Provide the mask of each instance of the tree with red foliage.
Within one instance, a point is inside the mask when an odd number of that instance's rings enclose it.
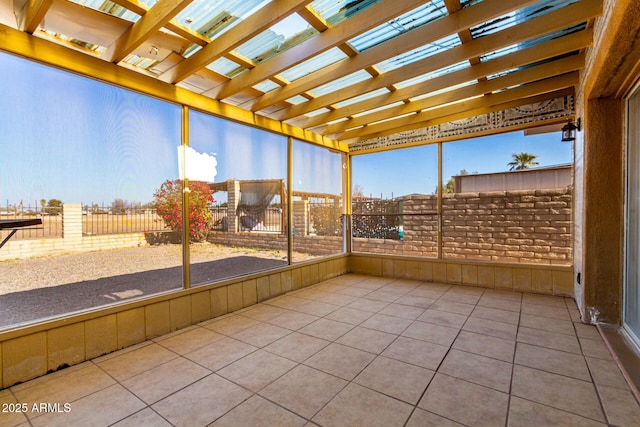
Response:
[[[189,187],[190,191],[189,196],[189,206],[190,236],[192,241],[201,241],[205,240],[211,227],[212,219],[212,215],[209,206],[214,200],[212,191],[207,183],[202,181],[189,181]],[[183,226],[182,205],[182,201],[183,185],[182,180],[166,180],[154,194],[156,205],[157,213],[164,221],[167,226],[173,230],[177,231],[181,231]]]

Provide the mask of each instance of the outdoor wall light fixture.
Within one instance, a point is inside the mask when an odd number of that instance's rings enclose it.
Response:
[[[582,119],[578,118],[576,124],[574,124],[572,119],[569,119],[568,123],[562,128],[562,141],[564,142],[575,141],[576,137],[576,132],[581,130],[581,120]]]

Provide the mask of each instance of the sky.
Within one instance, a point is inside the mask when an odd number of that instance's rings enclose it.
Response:
[[[176,105],[4,54],[0,55],[0,205],[39,205],[40,200],[60,199],[65,203],[110,204],[116,199],[145,203],[153,201],[153,194],[165,180],[179,178],[178,146],[181,142],[181,107]],[[215,174],[209,172],[204,175],[220,183],[229,179],[286,179],[287,141],[284,137],[194,111],[190,111],[190,145],[208,166],[215,164]],[[474,173],[505,171],[513,153],[526,152],[537,155],[541,166],[568,163],[572,160],[571,145],[560,141],[559,134],[524,136],[520,132],[443,144],[443,182],[463,169]],[[361,186],[366,194],[387,196],[416,193],[429,194],[435,190],[437,183],[437,146],[429,145],[419,147],[353,157],[353,184]],[[293,189],[299,191],[340,194],[342,170],[345,166],[343,156],[320,147],[295,140],[293,159]],[[216,201],[226,201],[226,195],[217,193]]]

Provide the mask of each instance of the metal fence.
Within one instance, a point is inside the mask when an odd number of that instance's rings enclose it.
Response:
[[[14,204],[5,203],[5,205],[0,207],[0,219],[23,219],[42,218],[42,225],[37,227],[31,227],[18,231],[13,237],[17,239],[25,239],[48,238],[62,237],[62,206],[47,206],[47,203],[35,201],[33,205],[29,204],[25,204],[22,202]]]
[[[402,201],[396,200],[388,200],[367,198],[360,200],[354,200],[352,203],[352,231],[353,237],[399,240],[403,240],[404,236],[403,225]]]
[[[82,229],[83,235],[123,234],[128,233],[156,231],[161,231],[167,228],[165,223],[160,216],[158,216],[155,208],[147,206],[126,206],[115,204],[108,205],[92,203],[91,205],[82,204]]]

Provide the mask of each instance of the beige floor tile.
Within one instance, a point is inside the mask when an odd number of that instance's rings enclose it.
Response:
[[[414,321],[402,334],[402,336],[418,339],[446,346],[450,346],[457,336],[459,329],[417,321]]]
[[[487,298],[508,300],[512,301],[521,302],[523,293],[516,291],[503,290],[497,289],[486,289],[481,299]]]
[[[592,427],[605,426],[605,424],[547,406],[543,405],[516,397],[511,398],[509,413],[509,427],[551,426],[569,426]]]
[[[512,395],[569,412],[601,422],[605,422],[594,387],[591,383],[518,365],[514,365],[512,388]]]
[[[382,314],[398,317],[406,319],[414,320],[424,313],[425,309],[418,307],[410,306],[399,304],[393,303],[378,312]]]
[[[288,359],[279,356],[262,350],[259,350],[231,364],[217,372],[221,376],[252,391],[256,392],[282,375],[294,367],[297,363]]]
[[[403,332],[413,321],[411,320],[398,317],[381,314],[376,314],[361,324],[361,327],[372,329],[397,335]]]
[[[254,319],[237,314],[233,314],[216,321],[216,318],[212,323],[204,322],[200,324],[200,325],[215,332],[229,336],[255,325],[259,324],[260,322]]]
[[[416,408],[410,418],[405,427],[423,427],[427,426],[448,427],[461,427],[464,425],[448,419],[424,410],[419,408]]]
[[[313,301],[307,300],[305,302],[295,306],[294,310],[297,311],[316,316],[321,317],[325,316],[341,307],[336,305],[317,301]]]
[[[613,360],[588,357],[585,358],[595,384],[605,386],[626,390],[628,390],[629,386],[624,378],[617,365]]]
[[[517,312],[506,310],[481,306],[477,306],[471,314],[472,317],[475,317],[499,322],[512,324],[517,325],[519,321],[520,314]]]
[[[381,288],[392,281],[394,279],[382,277],[367,277],[363,280],[351,283],[353,286],[368,289],[373,291]]]
[[[119,357],[115,357],[99,363],[98,366],[114,378],[119,381],[126,379],[167,362],[179,356],[177,354],[157,344],[151,344],[130,352],[125,353]]]
[[[591,376],[588,368],[583,356],[571,353],[531,345],[523,343],[518,343],[516,351],[515,363],[521,365],[546,371],[586,381],[591,381]]]
[[[416,307],[424,309],[429,307],[436,302],[436,298],[429,298],[408,294],[404,295],[395,301],[395,303],[403,305]]]
[[[212,374],[154,404],[152,408],[172,424],[176,426],[200,426],[207,425],[226,413],[234,407],[251,396],[250,392],[215,374]]]
[[[213,371],[216,371],[257,350],[255,347],[232,338],[226,338],[206,346],[193,352],[186,354],[185,357]]]
[[[382,393],[413,405],[416,405],[434,374],[434,371],[412,365],[396,360],[381,356],[378,357],[370,364],[354,380],[354,382]]]
[[[264,303],[266,304],[278,307],[289,310],[294,310],[300,305],[309,301],[303,298],[288,294],[286,295],[275,298],[270,299]]]
[[[508,406],[508,395],[504,393],[459,379],[445,375],[437,373],[428,388],[425,394],[419,403],[419,407],[451,420],[467,425],[492,427],[505,425]]]
[[[574,336],[545,331],[538,329],[529,328],[521,326],[518,330],[517,341],[544,347],[578,354],[582,354],[578,339]]]
[[[475,305],[458,302],[453,300],[449,300],[439,299],[428,308],[443,311],[465,315],[470,315],[474,309]]]
[[[364,296],[372,292],[372,290],[364,288],[361,288],[353,286],[348,286],[334,292],[336,292],[345,295],[347,295],[359,298]]]
[[[387,333],[362,327],[356,327],[335,341],[335,342],[345,345],[372,353],[378,354],[382,352],[390,343],[394,341],[397,335]]]
[[[267,323],[261,323],[243,330],[232,335],[233,338],[256,347],[263,347],[291,333],[291,330]]]
[[[517,333],[518,326],[511,324],[473,317],[469,317],[462,329],[467,331],[509,340],[515,340]]]
[[[330,342],[322,339],[299,333],[294,332],[265,347],[264,350],[265,350],[297,362],[302,362],[328,345]]]
[[[123,381],[122,385],[148,404],[152,404],[184,387],[189,385],[206,376],[212,373],[211,371],[189,360],[183,358],[175,359]]]
[[[465,331],[461,331],[453,344],[452,348],[500,360],[511,363],[513,360],[515,349],[515,341]]]
[[[528,293],[524,293],[522,299],[523,304],[529,304],[544,305],[562,308],[566,308],[566,304],[563,297],[558,297],[546,295],[534,294]]]
[[[10,427],[17,426],[22,424],[29,425],[28,422],[27,414],[31,409],[28,403],[26,409],[22,406],[17,407],[18,402],[9,389],[0,390],[0,409],[6,409],[6,412],[3,412],[0,419],[1,425]]]
[[[233,409],[212,424],[216,427],[235,427],[240,426],[263,427],[271,427],[275,426],[282,427],[289,427],[304,426],[307,421],[300,417],[270,402],[259,396],[254,395],[250,398]]]
[[[432,370],[436,370],[444,358],[448,351],[448,347],[420,340],[400,336],[381,354],[384,356],[412,364]]]
[[[522,313],[520,321],[521,326],[553,332],[573,336],[575,336],[575,332],[573,327],[573,323],[569,320],[563,320]]]
[[[617,426],[640,426],[640,406],[629,390],[625,390],[604,386],[598,386],[598,390],[609,424]]]
[[[596,326],[580,323],[575,322],[574,327],[576,331],[576,335],[580,338],[592,339],[597,340],[601,340],[600,332],[599,334]]]
[[[449,288],[439,289],[434,289],[430,287],[426,286],[420,286],[408,293],[407,296],[413,296],[425,298],[435,300],[439,299]]]
[[[349,304],[358,299],[358,297],[341,294],[333,293],[329,293],[324,295],[314,298],[314,300],[322,302],[339,306],[344,306]]]
[[[299,365],[260,391],[260,395],[306,418],[310,419],[328,402],[347,385],[347,381],[303,365]]]
[[[145,404],[119,384],[115,384],[71,403],[70,412],[48,413],[44,414],[32,420],[33,426],[53,427],[58,426],[94,426],[109,425],[125,418],[132,414],[137,412],[145,407]]]
[[[271,306],[266,304],[257,304],[236,313],[255,320],[264,322],[272,319],[283,314],[289,311],[278,307]]]
[[[439,369],[438,372],[507,393],[509,393],[511,380],[512,368],[512,364],[510,363],[474,354],[456,350],[450,350]]]
[[[472,305],[477,304],[482,294],[470,293],[466,291],[455,291],[455,287],[443,294],[439,301],[445,300]]]
[[[504,310],[516,312],[520,312],[521,308],[521,304],[520,300],[514,300],[499,298],[499,297],[483,295],[483,297],[479,300],[477,305],[479,306]]]
[[[546,317],[564,320],[571,320],[571,315],[570,317],[569,310],[565,307],[560,307],[541,305],[534,304],[528,303],[522,304],[522,313],[530,314],[543,317]]]
[[[322,318],[300,329],[298,332],[302,333],[330,341],[334,341],[355,327],[353,325],[323,318]]]
[[[371,299],[367,298],[361,298],[355,301],[348,305],[348,307],[359,309],[364,311],[368,311],[374,313],[376,313],[385,308],[390,303]]]
[[[309,366],[350,381],[354,378],[375,358],[374,354],[346,346],[340,344],[332,343],[305,361],[305,365]]]
[[[319,317],[303,313],[295,312],[291,311],[285,313],[270,320],[267,322],[273,325],[291,330],[297,330],[319,319]]]
[[[29,382],[17,385],[11,388],[17,399],[21,402],[71,402],[108,387],[115,384],[115,380],[101,369],[91,362],[87,362],[41,377]]]
[[[184,331],[178,331],[182,333],[175,333],[168,337],[162,337],[157,340],[158,344],[172,351],[183,355],[203,347],[214,342],[224,338],[224,335],[212,331],[206,328],[198,326],[196,326]]]
[[[599,338],[595,340],[583,338],[579,338],[580,346],[581,344],[582,351],[585,356],[590,357],[604,359],[609,360],[612,358],[610,353],[603,341]]]
[[[400,426],[404,424],[411,414],[412,406],[355,384],[351,383],[331,401],[314,417],[313,421],[324,426],[366,426],[370,427],[379,426]]]
[[[392,303],[404,295],[403,293],[391,292],[386,291],[382,290],[377,290],[372,292],[367,295],[367,299],[379,301],[388,303]]]
[[[460,329],[464,324],[468,316],[454,313],[441,311],[432,309],[427,309],[417,320],[424,322]]]
[[[326,316],[326,319],[328,319],[350,324],[354,325],[358,325],[365,321],[373,315],[373,313],[349,307],[343,307]]]
[[[165,427],[171,427],[171,424],[166,421],[159,415],[150,408],[146,408],[136,413],[113,425],[113,427],[138,427],[142,426]]]

